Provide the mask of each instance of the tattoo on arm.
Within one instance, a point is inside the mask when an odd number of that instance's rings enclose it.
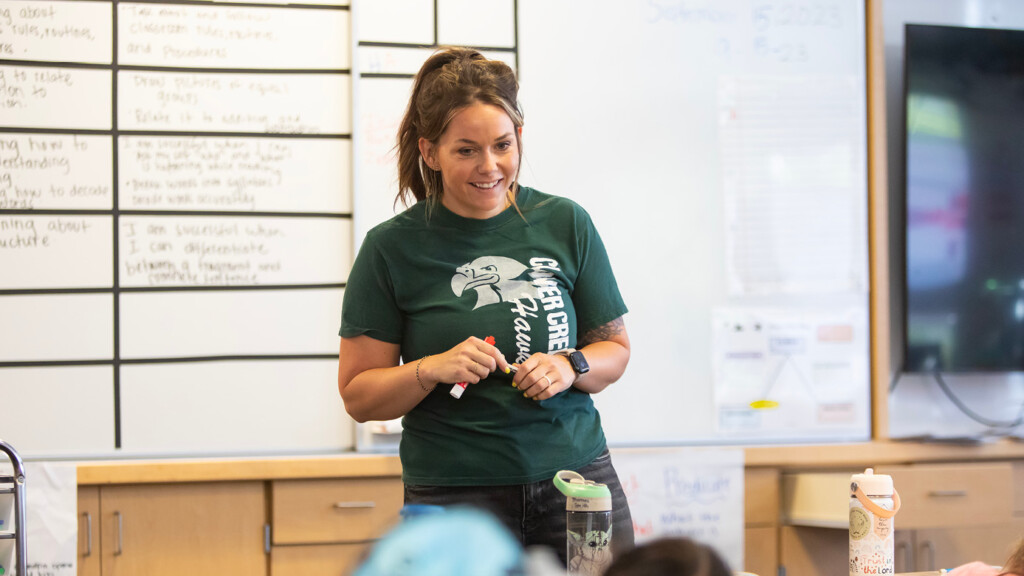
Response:
[[[616,319],[590,330],[577,340],[577,347],[582,348],[588,345],[596,342],[608,340],[614,336],[624,332],[624,322],[622,316]]]

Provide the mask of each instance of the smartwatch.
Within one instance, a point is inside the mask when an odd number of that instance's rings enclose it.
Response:
[[[571,348],[559,351],[555,354],[567,357],[573,370],[577,375],[577,377],[589,372],[590,367],[582,352]]]

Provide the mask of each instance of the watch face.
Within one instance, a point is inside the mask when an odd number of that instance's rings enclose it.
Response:
[[[578,351],[573,351],[568,357],[573,369],[576,373],[581,374],[588,372],[590,368],[582,352]]]

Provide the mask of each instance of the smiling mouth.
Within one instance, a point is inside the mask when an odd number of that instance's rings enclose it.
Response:
[[[489,183],[471,183],[472,186],[478,189],[485,190],[490,190],[496,187],[503,179],[499,179]]]

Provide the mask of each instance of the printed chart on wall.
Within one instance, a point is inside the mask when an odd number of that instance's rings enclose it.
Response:
[[[752,431],[777,433],[784,431],[795,434],[831,428],[844,429],[854,426],[865,418],[862,386],[857,385],[868,377],[869,366],[859,347],[866,334],[862,315],[852,310],[845,313],[829,311],[795,313],[791,310],[724,309],[715,311],[713,331],[716,355],[714,361],[715,400],[719,431],[722,435],[748,434]]]
[[[257,0],[243,5],[159,2],[3,1],[0,28],[0,280],[0,414],[5,436],[24,456],[214,454],[331,450],[352,444],[351,424],[341,414],[336,392],[337,318],[352,251],[352,19],[347,1],[308,0],[299,5]]]
[[[367,231],[404,209],[401,202],[396,204],[397,184],[397,161],[394,150],[398,128],[412,89],[413,77],[427,58],[441,45],[473,46],[489,58],[504,61],[516,70],[516,0],[439,0],[433,3],[414,0],[375,0],[358,4],[358,41],[357,52],[358,72],[355,129],[359,146],[356,179],[357,194],[354,203],[354,240],[357,248]],[[360,424],[357,445],[362,450],[391,450],[396,447],[401,427],[400,420]],[[396,19],[394,14],[404,14],[404,18]]]

